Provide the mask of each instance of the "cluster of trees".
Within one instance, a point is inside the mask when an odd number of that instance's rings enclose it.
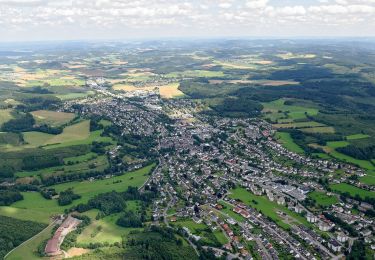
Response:
[[[26,149],[18,151],[0,151],[0,178],[11,178],[15,172],[23,170],[36,170],[54,166],[59,166],[64,164],[63,158],[77,156],[89,153],[91,150],[91,145],[76,145],[72,146],[56,148],[46,150],[41,148],[34,148]],[[54,184],[54,182],[52,181],[49,183]],[[51,177],[50,174],[47,178]]]
[[[333,222],[339,226],[347,231],[350,235],[351,236],[357,237],[358,235],[358,233],[356,229],[351,225],[343,221],[339,218],[334,216],[333,215],[326,212],[324,212],[323,215],[329,220]]]
[[[33,127],[35,123],[35,120],[33,116],[29,113],[24,113],[26,114],[19,114],[15,116],[17,117],[8,121],[3,124],[1,130],[5,132],[16,132],[14,133],[29,131],[33,130]]]
[[[34,96],[34,95],[30,97],[28,95],[20,100],[23,104],[16,107],[19,109],[25,111],[46,110],[52,109],[61,105],[62,101],[58,98],[56,96],[50,95],[40,95]]]
[[[46,199],[52,199],[52,197],[57,195],[58,194],[54,188],[43,188],[45,189],[41,189],[40,192],[42,196]]]
[[[0,206],[8,206],[19,200],[23,200],[23,196],[22,195],[19,191],[11,189],[3,189],[5,190],[0,190]]]
[[[103,133],[103,136],[109,136],[114,137],[119,140],[117,142],[123,146],[122,150],[120,151],[122,156],[126,155],[130,155],[137,158],[156,158],[156,153],[153,148],[157,145],[156,139],[157,140],[156,136],[146,136],[136,135],[130,134],[122,135],[122,128],[116,125],[105,126]]]
[[[103,129],[103,125],[99,123],[102,118],[98,116],[92,116],[90,119],[90,132],[99,130]]]
[[[349,145],[345,147],[341,147],[336,149],[337,151],[360,160],[370,160],[374,158],[375,158],[375,145],[373,145],[365,147],[360,147],[353,145]]]
[[[127,211],[124,211],[116,222],[117,225],[124,227],[130,227],[135,228],[142,227],[143,225],[143,221],[145,221],[145,217],[143,214],[141,215],[135,213],[135,212],[129,210],[125,210]]]
[[[58,204],[61,206],[63,206],[71,204],[73,201],[74,200],[80,199],[82,197],[79,195],[74,193],[72,189],[68,189],[59,193]]]
[[[145,205],[151,203],[156,196],[157,190],[156,188],[152,188],[142,193],[138,192],[138,188],[129,186],[127,190],[123,192],[116,192],[114,191],[106,193],[100,194],[89,200],[87,204],[79,204],[71,210],[75,210],[79,212],[84,212],[94,208],[100,210],[102,216],[110,215],[111,214],[123,212],[126,208],[126,201],[137,200],[141,200]]]
[[[371,250],[366,250],[366,245],[364,240],[362,239],[358,239],[360,240],[355,240],[351,248],[351,249],[350,253],[346,255],[346,259],[351,260],[362,260],[371,259],[374,257],[372,256],[371,255]]]
[[[191,247],[183,245],[182,239],[177,237],[177,233],[173,229],[169,228],[164,228],[155,226],[151,226],[151,227],[141,232],[132,232],[129,236],[125,245],[123,246],[127,248],[123,259],[193,259],[199,259]]]
[[[41,231],[47,225],[30,221],[25,221],[3,216],[0,216],[0,259],[2,259],[10,250],[19,245],[23,242],[32,237]]]
[[[23,165],[22,170],[36,170],[51,167],[62,165],[62,160],[60,159],[56,156],[52,154],[45,154],[41,155],[37,154],[32,154],[27,156],[22,159],[22,163]]]
[[[95,140],[92,144],[92,146],[91,151],[100,155],[101,155],[105,154],[106,150],[107,145],[108,146],[112,144],[111,143],[105,142],[96,142]]]
[[[214,106],[213,105],[213,109],[219,113],[220,115],[232,117],[254,117],[259,116],[263,108],[262,104],[257,101],[252,100],[247,98],[248,97],[241,97],[241,96],[237,98],[226,98],[221,104]]]

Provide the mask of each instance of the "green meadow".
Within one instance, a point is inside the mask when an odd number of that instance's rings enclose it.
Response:
[[[289,133],[285,132],[277,132],[276,135],[276,137],[281,144],[287,149],[296,153],[303,154],[304,152],[302,148],[295,143]]]
[[[77,242],[81,245],[88,245],[94,241],[97,243],[107,243],[112,244],[117,242],[121,244],[123,237],[126,237],[131,231],[136,230],[141,230],[141,228],[125,228],[117,225],[116,222],[119,217],[119,214],[113,214],[100,219],[96,221],[95,217],[99,210],[91,210],[83,214],[90,217],[92,221],[90,225],[86,227],[83,231],[77,238]]]
[[[9,207],[0,207],[0,214],[3,215],[20,219],[25,219],[39,222],[48,223],[51,216],[55,214],[61,214],[64,210],[80,203],[86,203],[91,198],[98,194],[113,191],[125,191],[128,186],[140,187],[147,179],[151,170],[154,166],[154,164],[145,167],[122,175],[107,179],[91,181],[72,182],[54,185],[49,187],[54,188],[59,192],[72,188],[75,193],[81,195],[80,199],[76,200],[70,205],[63,207],[59,206],[56,200],[47,200],[38,192],[23,192],[24,199],[13,204]]]
[[[342,183],[338,184],[334,184],[330,185],[331,189],[337,192],[341,193],[348,192],[351,196],[355,197],[354,196],[358,195],[362,198],[368,197],[373,198],[375,198],[375,192],[373,192],[358,188],[352,185],[345,183]]]
[[[276,212],[278,210],[282,211],[299,222],[308,226],[310,225],[305,218],[300,215],[296,213],[291,211],[287,208],[285,206],[279,205],[275,202],[271,202],[266,196],[257,196],[243,188],[237,188],[230,191],[231,193],[228,197],[239,200],[261,212],[266,216],[271,218],[278,225],[283,228],[289,228],[290,226],[284,222],[283,222],[281,218]]]
[[[319,206],[324,207],[330,206],[338,202],[338,199],[334,196],[329,196],[326,194],[322,192],[315,191],[308,194],[308,197],[314,200]]]

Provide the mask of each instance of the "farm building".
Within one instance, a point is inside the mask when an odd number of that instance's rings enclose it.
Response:
[[[81,222],[81,220],[75,218],[69,215],[60,226],[56,231],[52,238],[48,241],[46,245],[45,250],[46,255],[51,256],[56,256],[61,254],[60,246],[64,240],[65,236],[76,228]]]

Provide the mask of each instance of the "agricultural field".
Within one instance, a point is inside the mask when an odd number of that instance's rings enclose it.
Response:
[[[0,128],[2,124],[8,121],[14,117],[11,115],[12,109],[0,109]]]
[[[177,83],[172,83],[172,84],[161,86],[160,85],[159,90],[161,97],[166,98],[166,99],[180,97],[184,96],[184,94],[183,92],[179,90],[179,84]]]
[[[55,127],[63,125],[68,123],[75,118],[75,115],[72,113],[57,112],[53,111],[43,110],[37,110],[39,111],[34,111],[30,113],[34,116],[34,117],[36,121],[36,124],[46,124]]]
[[[81,122],[68,126],[64,128],[62,134],[55,135],[39,132],[23,132],[24,139],[26,144],[24,148],[48,146],[48,149],[58,147],[74,145],[75,144],[90,143],[90,139],[94,139],[89,137],[92,135],[97,135],[97,133],[90,133],[89,128],[90,121],[86,120]]]
[[[179,78],[200,77],[211,78],[220,77],[224,77],[225,75],[222,71],[218,71],[200,70],[190,70],[188,71],[178,72],[174,72],[166,74],[165,77],[168,78]]]
[[[162,98],[166,98],[166,99],[178,97],[181,97],[185,94],[179,90],[179,83],[169,83],[171,84],[156,86],[148,86],[146,85],[141,87],[132,85],[130,84],[115,84],[112,88],[115,90],[129,92],[139,91],[152,92],[156,90],[158,90]]]
[[[15,173],[16,177],[46,177],[55,175],[77,174],[92,171],[93,167],[94,168],[99,171],[102,171],[108,168],[109,165],[107,157],[103,155],[99,156],[93,153],[88,154],[72,158],[70,157],[64,159],[66,165],[46,168],[40,170],[30,171],[23,171]],[[68,163],[73,162],[75,163]]]
[[[278,100],[266,103],[262,103],[263,107],[263,111],[264,117],[269,119],[277,123],[279,119],[288,119],[293,121],[300,119],[306,119],[306,115],[313,116],[318,114],[318,108],[311,108],[300,106],[293,105],[289,105],[285,104],[288,99],[280,99]],[[316,126],[316,122],[310,124],[309,126],[307,122],[303,125],[312,127]]]

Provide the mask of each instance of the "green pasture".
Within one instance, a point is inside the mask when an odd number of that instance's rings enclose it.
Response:
[[[339,184],[334,184],[330,185],[331,189],[337,192],[341,193],[348,192],[351,196],[355,197],[354,196],[358,195],[362,198],[368,197],[373,198],[375,198],[375,192],[368,191],[354,186],[346,183],[341,183]]]
[[[296,153],[303,154],[304,152],[304,151],[301,147],[296,144],[292,138],[289,133],[285,132],[277,132],[276,135],[276,137],[281,144],[287,149]]]
[[[261,212],[266,216],[271,218],[278,225],[283,228],[289,228],[289,225],[283,222],[280,216],[275,212],[278,210],[282,211],[299,222],[305,225],[310,226],[306,219],[300,215],[296,213],[291,211],[287,208],[285,206],[279,205],[275,202],[270,201],[264,196],[257,196],[253,194],[245,189],[241,188],[237,188],[230,191],[232,193],[228,196],[234,199],[237,199],[254,208]]]
[[[314,200],[319,206],[324,207],[330,206],[337,203],[338,201],[338,199],[334,196],[329,196],[326,194],[322,192],[315,191],[308,194],[308,197]]]
[[[122,238],[127,236],[131,231],[136,230],[141,230],[141,228],[125,228],[117,225],[116,222],[120,214],[114,214],[110,215],[98,220],[95,219],[96,214],[98,213],[98,210],[90,210],[89,212],[85,212],[84,215],[88,215],[92,221],[90,225],[86,227],[83,231],[77,238],[77,243],[83,245],[88,245],[94,241],[97,243],[106,243],[113,244],[117,242],[120,243],[122,242]]]

